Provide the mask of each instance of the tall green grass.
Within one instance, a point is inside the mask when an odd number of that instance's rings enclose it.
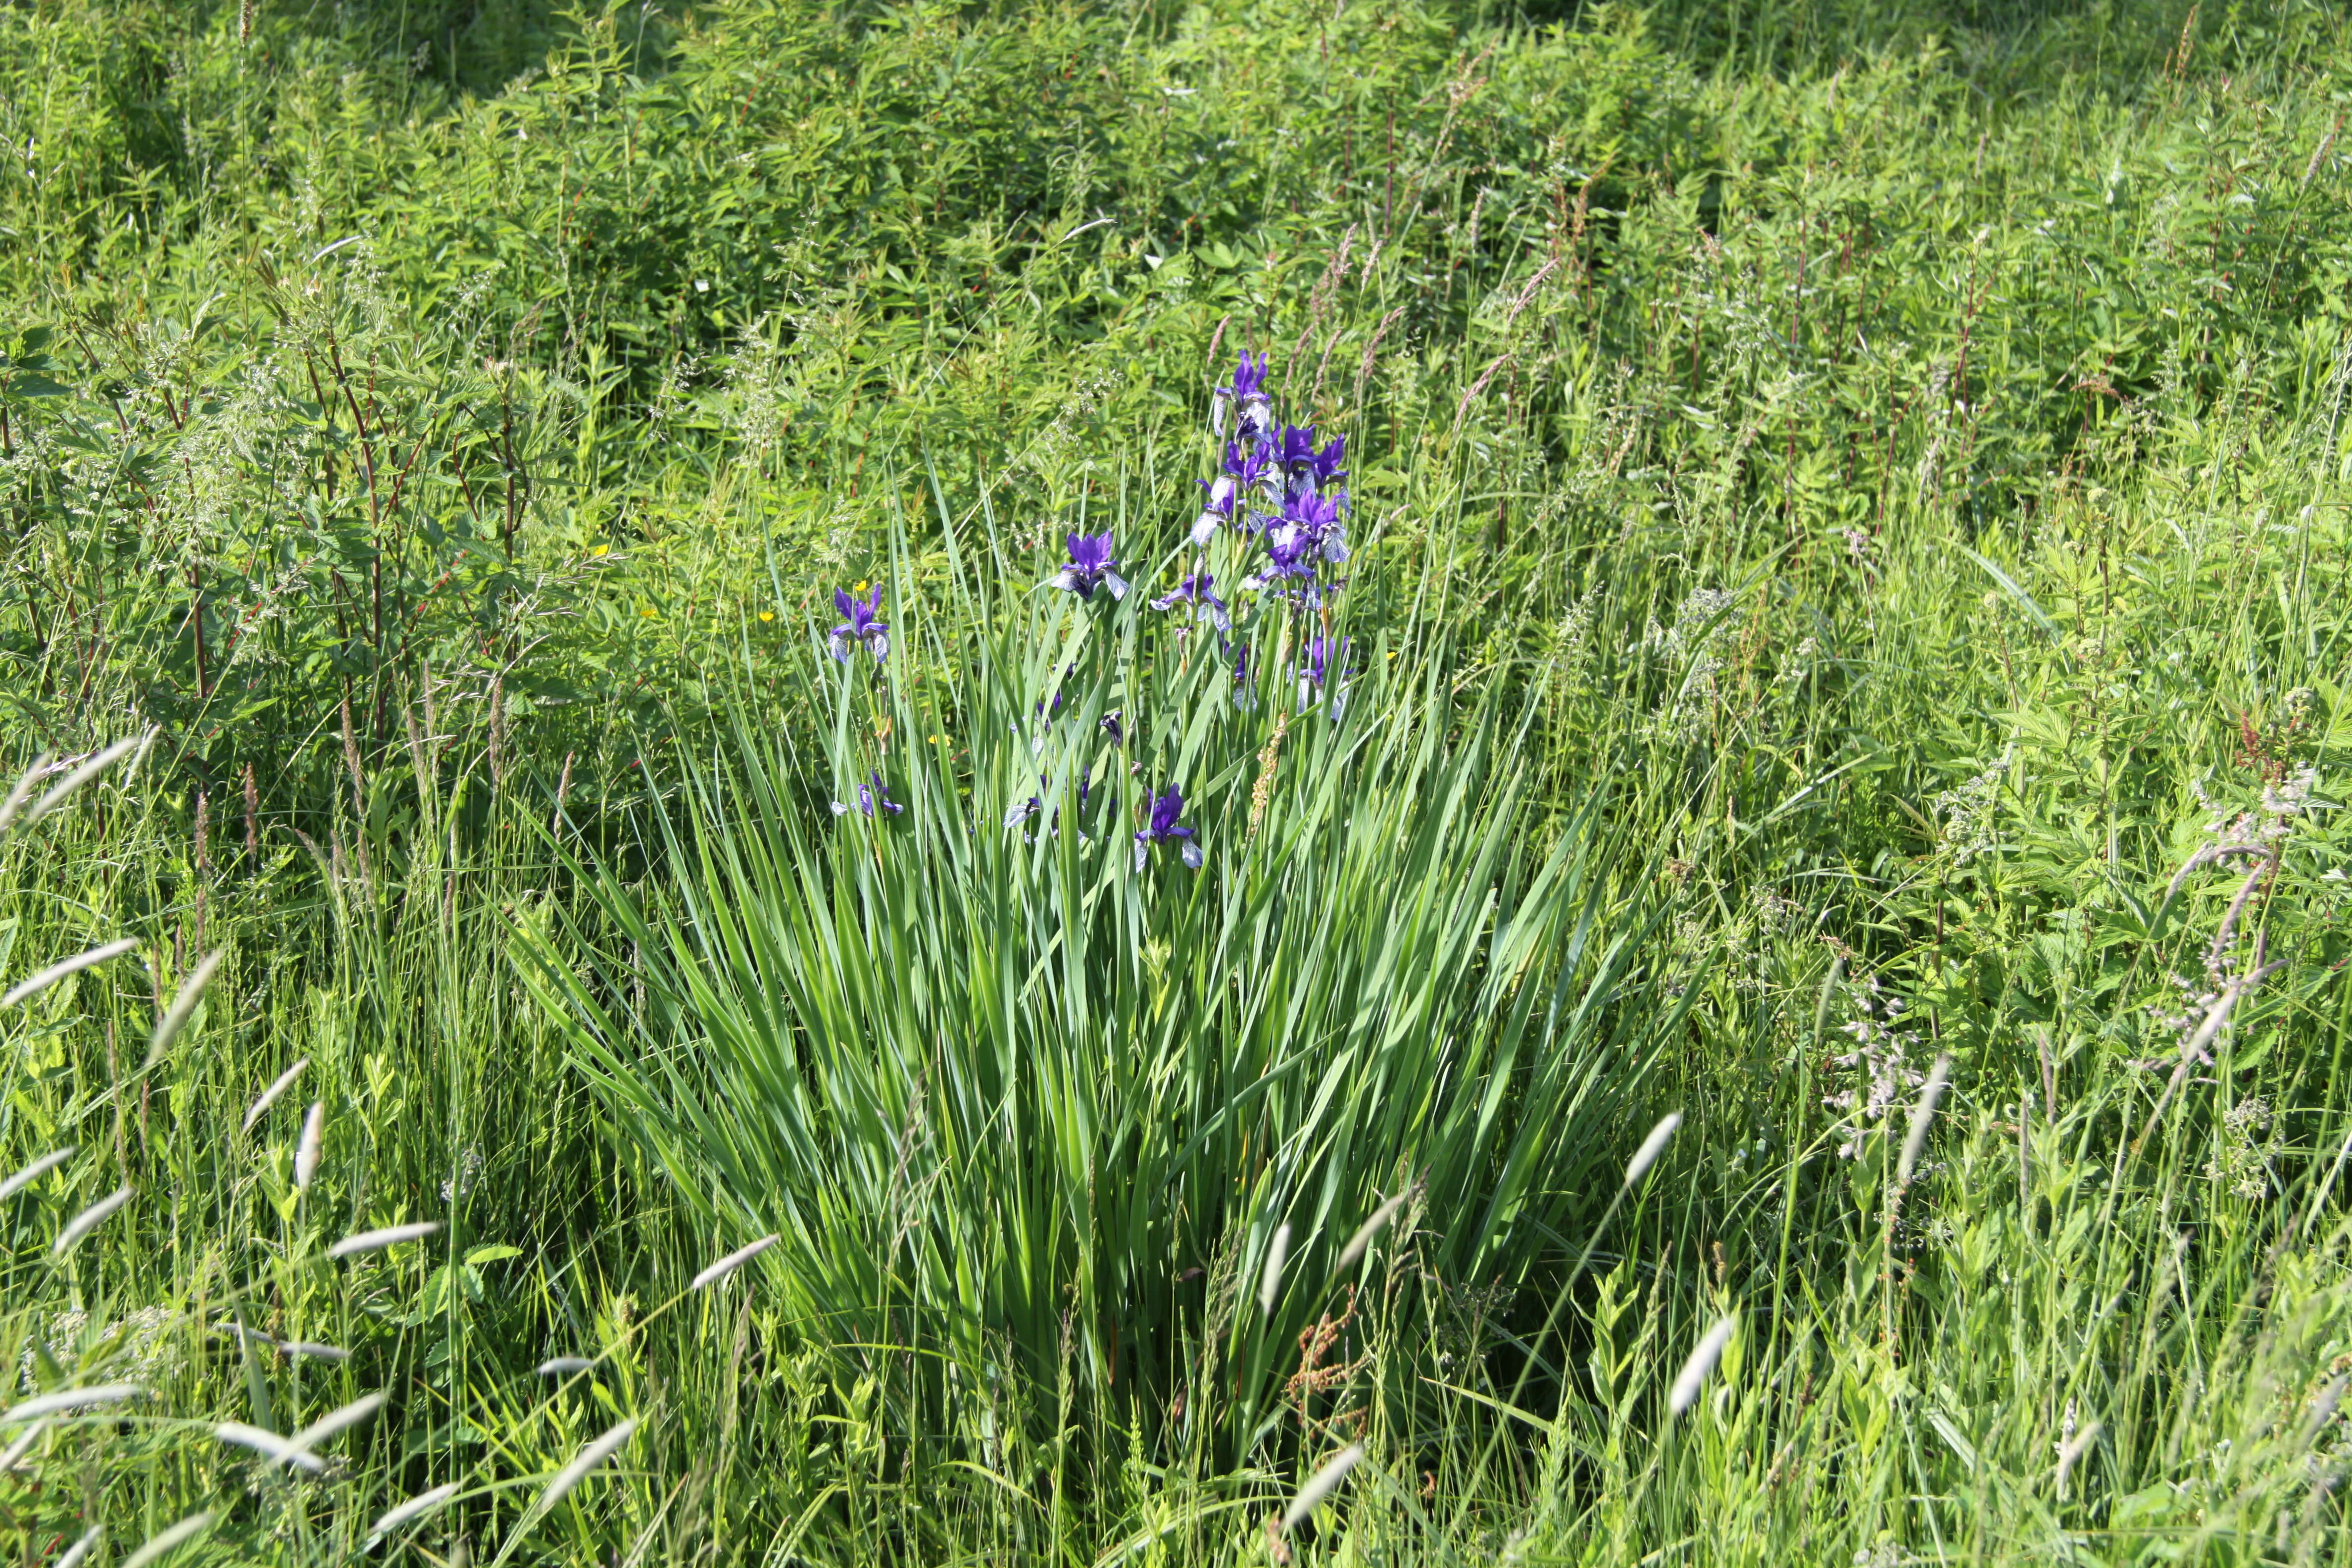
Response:
[[[28,761],[157,731],[146,749],[0,842],[0,987],[120,937],[136,947],[0,1011],[0,1167],[77,1152],[3,1200],[11,1402],[127,1382],[145,1394],[42,1424],[0,1478],[4,1543],[48,1563],[95,1526],[107,1561],[205,1511],[185,1560],[1281,1560],[2321,1563],[2343,1550],[2346,564],[2343,18],[2327,9],[1764,7],[1584,15],[1555,33],[1440,8],[599,13],[494,39],[515,17],[58,5],[0,17],[7,340],[0,629],[12,742]],[[1361,668],[1344,712],[1302,711],[1269,625],[1255,709],[1145,610],[1192,504],[1211,342],[1272,349],[1286,399],[1351,438],[1362,549],[1347,611]],[[1033,594],[1080,517],[1151,569],[1116,613]],[[883,670],[821,656],[824,598],[879,577],[903,637]],[[1131,869],[1136,803],[1174,783],[1208,860]],[[384,1405],[289,1470],[222,1422],[278,1436],[380,1391]],[[428,1221],[429,1238],[339,1260],[343,1236]],[[627,1439],[550,1508],[545,1489],[616,1429]],[[1667,1111],[1684,1121],[1638,1183],[1624,1163]],[[199,1004],[151,1062],[150,1042],[216,951]],[[876,771],[908,812],[868,823],[855,792]],[[387,1510],[456,1491],[372,1549]],[[75,1216],[132,1193],[58,1257]]]

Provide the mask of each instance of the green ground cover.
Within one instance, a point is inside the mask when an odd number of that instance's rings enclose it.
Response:
[[[0,813],[0,1342],[18,1371],[0,1415],[0,1547],[29,1562],[898,1562],[2321,1563],[2345,1547],[2351,1362],[2347,594],[2352,576],[2352,35],[2336,6],[1870,3],[1504,10],[1378,0],[1152,7],[26,4],[0,7],[0,722],[24,783]],[[1352,555],[1324,607],[1240,592],[1255,545],[1185,539],[1219,459],[1210,389],[1264,351],[1279,415],[1347,438]],[[1135,590],[1118,603],[1044,590],[1074,529],[1110,530]],[[1162,597],[1205,563],[1234,609],[1252,681]],[[889,656],[826,657],[836,587],[881,592]],[[1203,864],[1131,840],[1173,784]]]

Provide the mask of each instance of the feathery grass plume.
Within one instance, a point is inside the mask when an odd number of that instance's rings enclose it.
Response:
[[[348,1350],[328,1344],[304,1342],[285,1341],[277,1342],[276,1348],[281,1355],[296,1359],[314,1359],[333,1362],[348,1361],[351,1353]]]
[[[216,949],[203,958],[183,984],[169,1011],[159,1019],[141,1071],[152,1067],[164,1054],[187,1024],[213,976],[226,956],[226,949]]]
[[[1629,1163],[1622,1184],[1629,1189],[1636,1184],[1659,1157],[1681,1123],[1682,1118],[1678,1111],[1668,1113],[1658,1121]]]
[[[2102,1429],[2102,1423],[2095,1417],[2086,1423],[2075,1433],[2059,1445],[2054,1481],[2056,1494],[2061,1502],[2066,1499],[2070,1474],[2083,1455],[2089,1449]]]
[[[339,1407],[294,1433],[289,1440],[297,1447],[306,1450],[314,1448],[344,1431],[369,1419],[386,1403],[386,1395],[379,1392],[363,1395]]]
[[[212,1510],[206,1510],[193,1513],[152,1537],[123,1561],[122,1568],[142,1568],[168,1555],[210,1528],[215,1517]]]
[[[26,1425],[24,1430],[0,1452],[0,1475],[14,1473],[37,1439],[47,1428],[48,1423],[46,1418],[37,1418]]]
[[[1283,1512],[1278,1528],[1281,1532],[1286,1533],[1307,1519],[1319,1504],[1334,1491],[1364,1457],[1365,1449],[1359,1444],[1350,1446],[1325,1464],[1300,1489]]]
[[[22,773],[5,798],[0,801],[0,837],[4,837],[16,821],[39,780],[47,774],[49,757],[45,752],[35,758],[34,762]]]
[[[1338,1270],[1345,1274],[1361,1258],[1380,1232],[1391,1219],[1411,1195],[1412,1188],[1408,1187],[1387,1200],[1359,1227],[1342,1251],[1338,1263]]]
[[[0,1426],[121,1403],[137,1398],[146,1393],[142,1386],[128,1382],[60,1390],[26,1399],[0,1413]]]
[[[135,950],[139,944],[135,938],[122,938],[89,950],[53,964],[33,974],[0,997],[0,1007],[13,1006],[68,976]]]
[[[126,1184],[91,1205],[74,1216],[60,1233],[52,1246],[52,1258],[61,1258],[72,1249],[79,1241],[132,1198],[135,1191]]]
[[[1286,1222],[1278,1226],[1272,1237],[1258,1293],[1258,1300],[1263,1315],[1271,1315],[1277,1297],[1284,1269],[1291,1230],[1289,1224]]]
[[[62,804],[85,784],[92,782],[125,755],[144,744],[155,732],[152,731],[145,735],[131,737],[116,742],[90,757],[44,795],[23,816],[23,824],[29,826]]]
[[[329,1249],[330,1258],[341,1258],[369,1251],[385,1248],[426,1237],[442,1228],[438,1222],[420,1222],[370,1230],[351,1235],[333,1244]]]
[[[1668,1404],[1670,1416],[1679,1418],[1696,1399],[1706,1381],[1714,1369],[1736,1329],[1737,1314],[1728,1314],[1718,1320],[1697,1342],[1669,1391]]]
[[[315,1175],[321,1158],[325,1109],[323,1099],[314,1102],[307,1115],[298,1148],[294,1170],[295,1187],[298,1192],[306,1191]]]
[[[251,1104],[243,1121],[241,1131],[249,1132],[260,1118],[296,1080],[308,1065],[306,1057],[300,1058],[271,1082]]]
[[[537,1368],[537,1374],[543,1377],[568,1375],[591,1369],[596,1364],[593,1359],[574,1356],[559,1356],[543,1361]]]
[[[77,1151],[77,1145],[68,1145],[33,1160],[0,1184],[0,1200],[11,1196],[68,1160]]]
[[[1950,1057],[1948,1053],[1939,1056],[1934,1064],[1912,1115],[1898,1163],[1896,1180],[1898,1187],[1908,1185],[1927,1136],[1936,1107],[1948,1081]]]
[[[688,1291],[698,1290],[723,1279],[780,1241],[781,1235],[772,1233],[722,1258],[698,1272],[689,1283]]]
[[[99,1542],[103,1526],[93,1525],[80,1536],[68,1551],[58,1559],[52,1568],[76,1568],[87,1559]]]
[[[324,1473],[325,1463],[297,1444],[276,1433],[241,1422],[225,1421],[215,1425],[214,1436],[219,1441],[247,1448],[259,1454],[274,1464],[296,1467],[313,1474]]]
[[[381,1538],[436,1510],[457,1495],[459,1489],[457,1483],[446,1483],[415,1496],[389,1510],[375,1521],[371,1531],[372,1537]]]
[[[553,1508],[595,1469],[630,1440],[639,1423],[635,1417],[620,1421],[587,1446],[551,1480],[537,1500],[533,1511],[541,1514]]]

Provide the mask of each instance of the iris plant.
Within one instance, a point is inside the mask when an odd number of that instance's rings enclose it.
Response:
[[[1190,532],[1194,546],[1204,550],[1227,523],[1263,540],[1267,555],[1262,568],[1243,581],[1244,588],[1294,600],[1309,608],[1326,609],[1329,595],[1343,584],[1325,569],[1346,563],[1349,554],[1344,519],[1351,501],[1344,486],[1346,441],[1341,435],[1319,445],[1313,425],[1276,424],[1265,385],[1265,355],[1243,353],[1231,383],[1213,389],[1214,429],[1222,438],[1226,404],[1242,410],[1237,439],[1223,441],[1222,470],[1214,479],[1202,482],[1207,500]],[[1183,586],[1176,594],[1154,602],[1155,608],[1194,600]],[[1262,492],[1275,511],[1251,510],[1251,499]],[[1228,617],[1219,622],[1221,635],[1230,626]]]

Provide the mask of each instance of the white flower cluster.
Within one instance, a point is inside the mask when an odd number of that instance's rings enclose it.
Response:
[[[54,1363],[70,1369],[79,1366],[89,1352],[103,1356],[109,1376],[144,1384],[171,1370],[177,1361],[176,1348],[165,1339],[176,1315],[162,1305],[142,1308],[112,1322],[93,1338],[87,1335],[89,1318],[83,1310],[72,1310],[52,1316],[44,1329],[34,1330],[39,1348]],[[29,1394],[39,1390],[35,1343],[28,1343],[20,1353],[20,1389]]]
[[[1991,848],[1996,841],[1992,826],[2000,784],[2016,759],[2013,743],[1986,770],[1933,798],[1931,807],[1943,820],[1938,844],[1951,855],[1953,866],[1963,866]]]
[[[1910,1066],[1910,1056],[1919,1037],[1901,1018],[1906,1005],[1900,997],[1885,996],[1874,978],[1862,992],[1848,991],[1859,1003],[1854,1015],[1841,1027],[1854,1042],[1854,1049],[1833,1058],[1834,1066],[1859,1070],[1860,1084],[1823,1098],[1824,1107],[1845,1113],[1850,1120],[1846,1139],[1837,1152],[1843,1159],[1858,1158],[1871,1134],[1883,1130],[1888,1115],[1907,1092],[1924,1082],[1925,1075]]]

